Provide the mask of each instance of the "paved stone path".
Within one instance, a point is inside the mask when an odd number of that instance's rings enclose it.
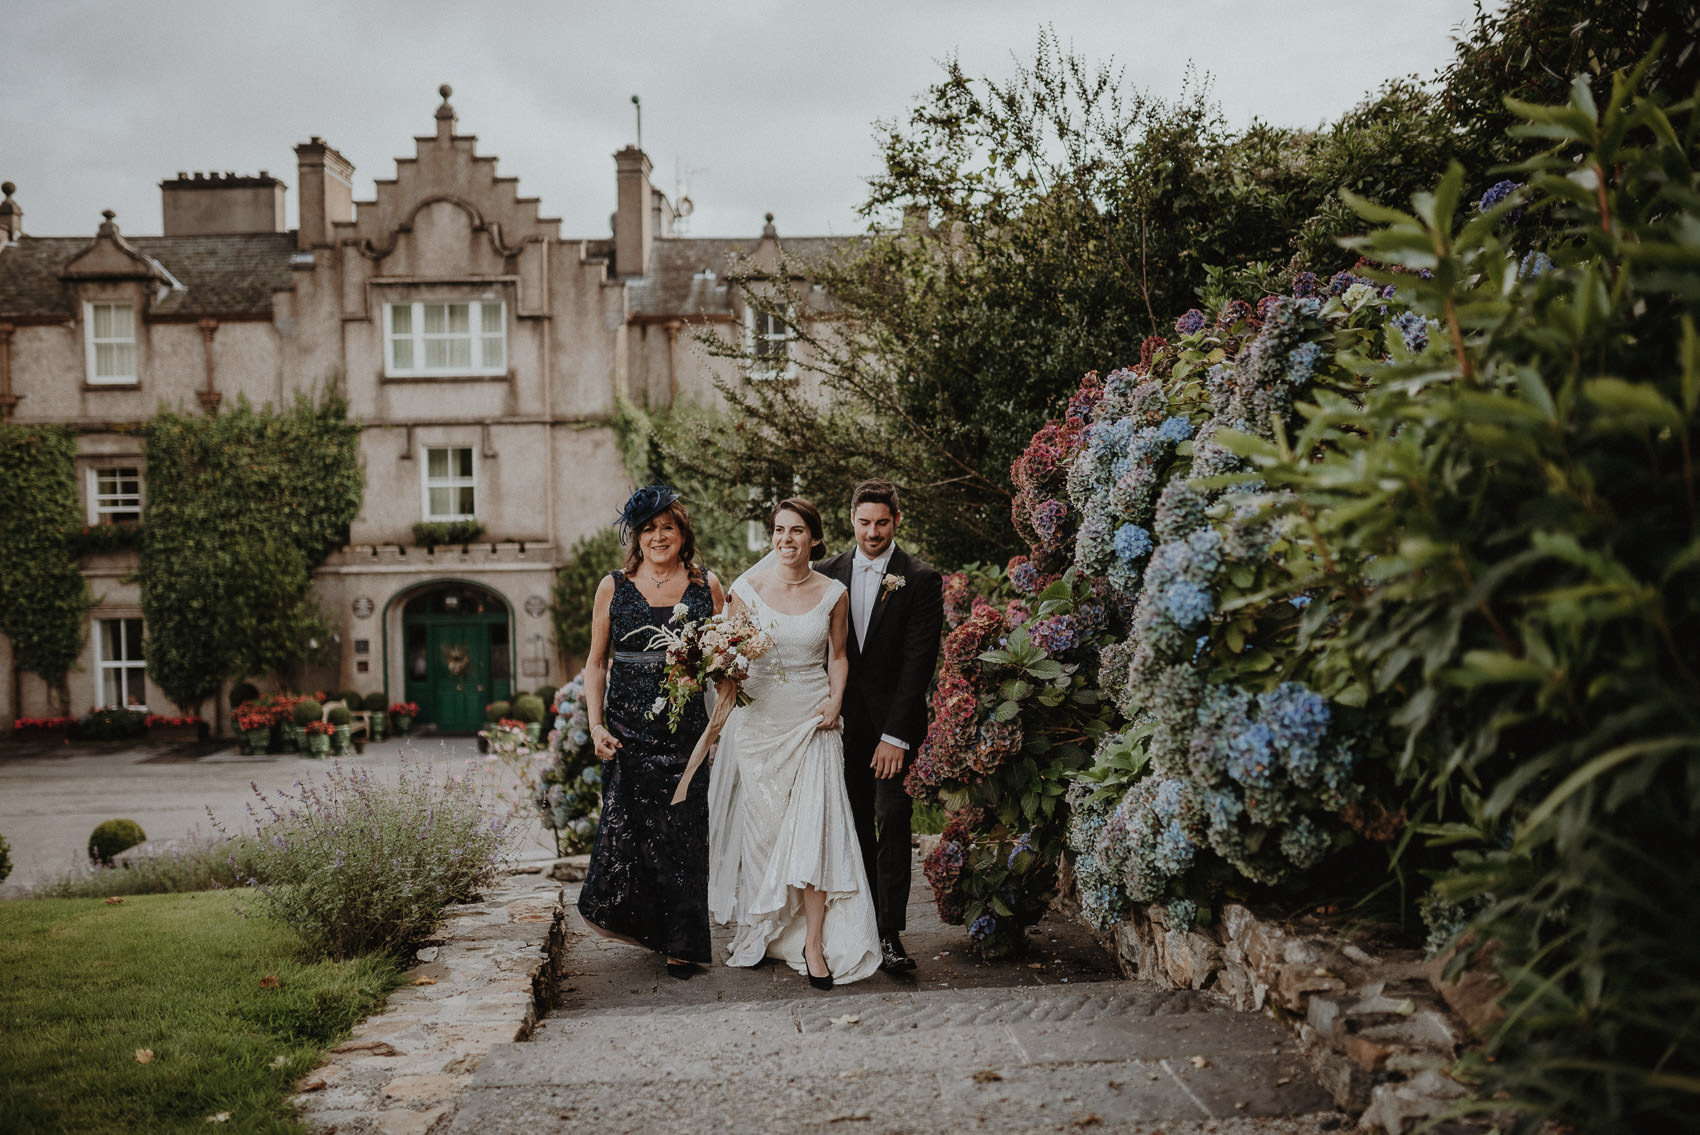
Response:
[[[922,965],[912,980],[882,974],[823,995],[786,967],[770,964],[753,971],[716,967],[684,984],[667,977],[658,956],[593,938],[570,910],[558,1008],[523,1041],[491,1048],[462,1094],[449,1130],[464,1135],[579,1130],[606,1132],[1035,1132],[1040,1131],[1313,1133],[1345,1127],[1287,1031],[1264,1015],[1232,1012],[1209,994],[1163,990],[1119,979],[1083,927],[1057,916],[1036,927],[1027,957],[988,965],[964,956],[962,930],[939,923],[918,870],[906,941]]]

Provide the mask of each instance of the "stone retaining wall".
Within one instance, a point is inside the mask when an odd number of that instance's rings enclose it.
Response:
[[[1445,958],[1426,960],[1420,951],[1381,947],[1314,918],[1276,921],[1238,904],[1228,904],[1215,925],[1182,932],[1168,927],[1162,906],[1149,906],[1099,939],[1126,975],[1170,987],[1218,991],[1240,1010],[1268,1010],[1295,1030],[1321,1081],[1341,1108],[1361,1117],[1360,1129],[1402,1135],[1452,1107],[1465,1092],[1446,1072],[1472,1034],[1492,1022],[1498,988],[1483,961],[1452,982],[1443,977]],[[1487,1129],[1456,1121],[1430,1130],[1464,1132]]]

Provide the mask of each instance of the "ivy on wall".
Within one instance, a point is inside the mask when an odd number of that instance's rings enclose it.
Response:
[[[64,427],[5,424],[0,425],[0,629],[12,640],[17,669],[33,671],[63,691],[65,678],[81,650],[84,617],[91,601],[67,533],[80,522],[80,509],[74,469],[76,440]]]
[[[314,655],[328,639],[328,629],[311,598],[311,572],[346,539],[347,527],[360,509],[365,482],[358,450],[359,424],[348,420],[346,401],[332,394],[321,401],[302,396],[289,409],[254,408],[242,400],[235,408],[209,417],[162,412],[150,422],[144,434],[149,475],[146,521],[140,544],[141,601],[147,628],[146,656],[149,674],[176,704],[191,708],[216,691],[224,679],[272,672]]]

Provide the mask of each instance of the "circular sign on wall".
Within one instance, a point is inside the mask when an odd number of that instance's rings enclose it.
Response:
[[[374,612],[374,603],[371,598],[364,596],[353,599],[352,609],[355,616],[362,619],[370,617]]]
[[[540,596],[534,595],[526,599],[523,606],[526,613],[534,618],[540,617],[546,612],[548,605],[546,600]]]

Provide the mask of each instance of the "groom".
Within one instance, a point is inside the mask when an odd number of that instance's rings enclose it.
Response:
[[[856,486],[850,501],[856,548],[821,562],[816,569],[846,585],[850,599],[849,676],[843,705],[845,780],[875,904],[884,970],[899,971],[915,969],[898,936],[905,929],[910,880],[911,799],[903,788],[903,776],[927,732],[927,695],[939,649],[943,618],[941,577],[932,566],[895,545],[901,516],[896,485],[884,480],[868,480]]]

